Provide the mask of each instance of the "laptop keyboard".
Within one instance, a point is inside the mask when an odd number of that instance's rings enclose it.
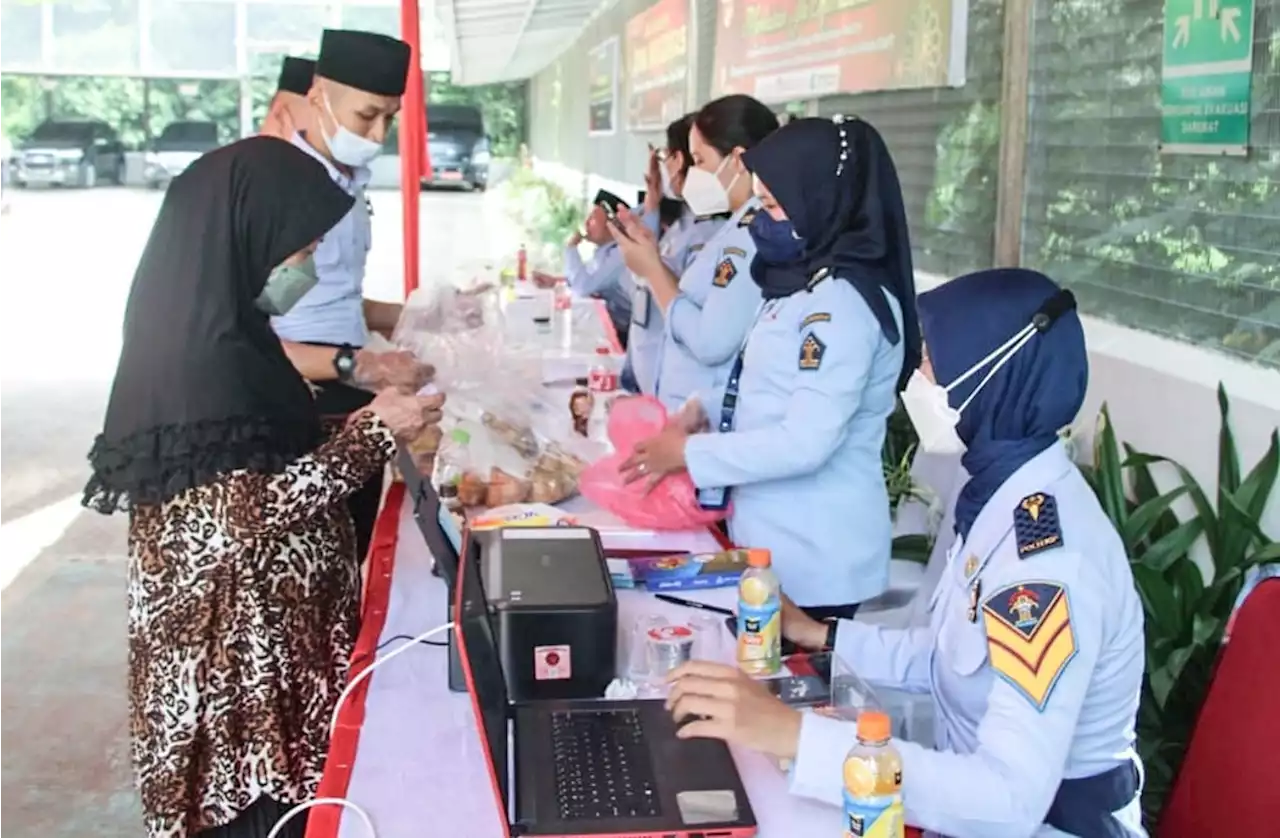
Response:
[[[652,817],[661,814],[650,752],[644,738],[640,716],[636,710],[578,711],[552,713],[552,733],[556,788],[560,819],[568,821],[594,819]]]

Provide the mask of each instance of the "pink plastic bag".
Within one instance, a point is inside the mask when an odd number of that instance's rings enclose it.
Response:
[[[588,499],[634,527],[657,530],[688,530],[710,525],[726,517],[728,510],[704,510],[697,503],[696,491],[688,474],[684,472],[663,477],[650,491],[646,480],[625,484],[618,468],[631,454],[636,444],[657,434],[668,424],[668,414],[663,405],[652,397],[639,396],[620,399],[613,404],[608,420],[608,434],[616,452],[593,463],[581,473],[578,490]]]

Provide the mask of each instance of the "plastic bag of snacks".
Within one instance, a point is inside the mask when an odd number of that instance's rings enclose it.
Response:
[[[541,388],[530,388],[506,379],[493,381],[489,387],[451,393],[445,407],[445,435],[435,459],[434,484],[455,483],[462,505],[488,507],[527,502],[555,504],[577,492],[578,477],[587,462],[603,453],[603,447],[574,435],[569,405],[551,402],[553,397]]]
[[[665,476],[650,488],[645,480],[625,484],[620,473],[620,466],[630,455],[637,443],[657,434],[668,424],[669,417],[663,405],[652,397],[638,396],[619,399],[609,413],[608,432],[616,452],[594,462],[582,472],[578,486],[586,498],[617,516],[630,526],[656,530],[687,530],[709,525],[726,517],[729,510],[705,510],[698,504],[696,491],[688,474],[684,472]],[[687,421],[683,411],[680,416],[669,421]]]

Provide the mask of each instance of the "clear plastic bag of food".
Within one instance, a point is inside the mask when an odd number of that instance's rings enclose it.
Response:
[[[439,389],[451,395],[456,391],[480,387],[494,376],[506,359],[502,350],[502,321],[494,293],[488,291],[476,294],[465,293],[452,288],[436,288],[415,290],[406,303],[391,340],[397,348],[410,351],[421,361],[432,365],[436,371],[433,381]]]

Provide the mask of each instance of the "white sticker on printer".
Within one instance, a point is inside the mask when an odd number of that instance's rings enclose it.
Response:
[[[565,680],[571,678],[571,648],[567,645],[554,645],[534,647],[535,665],[535,680]]]

